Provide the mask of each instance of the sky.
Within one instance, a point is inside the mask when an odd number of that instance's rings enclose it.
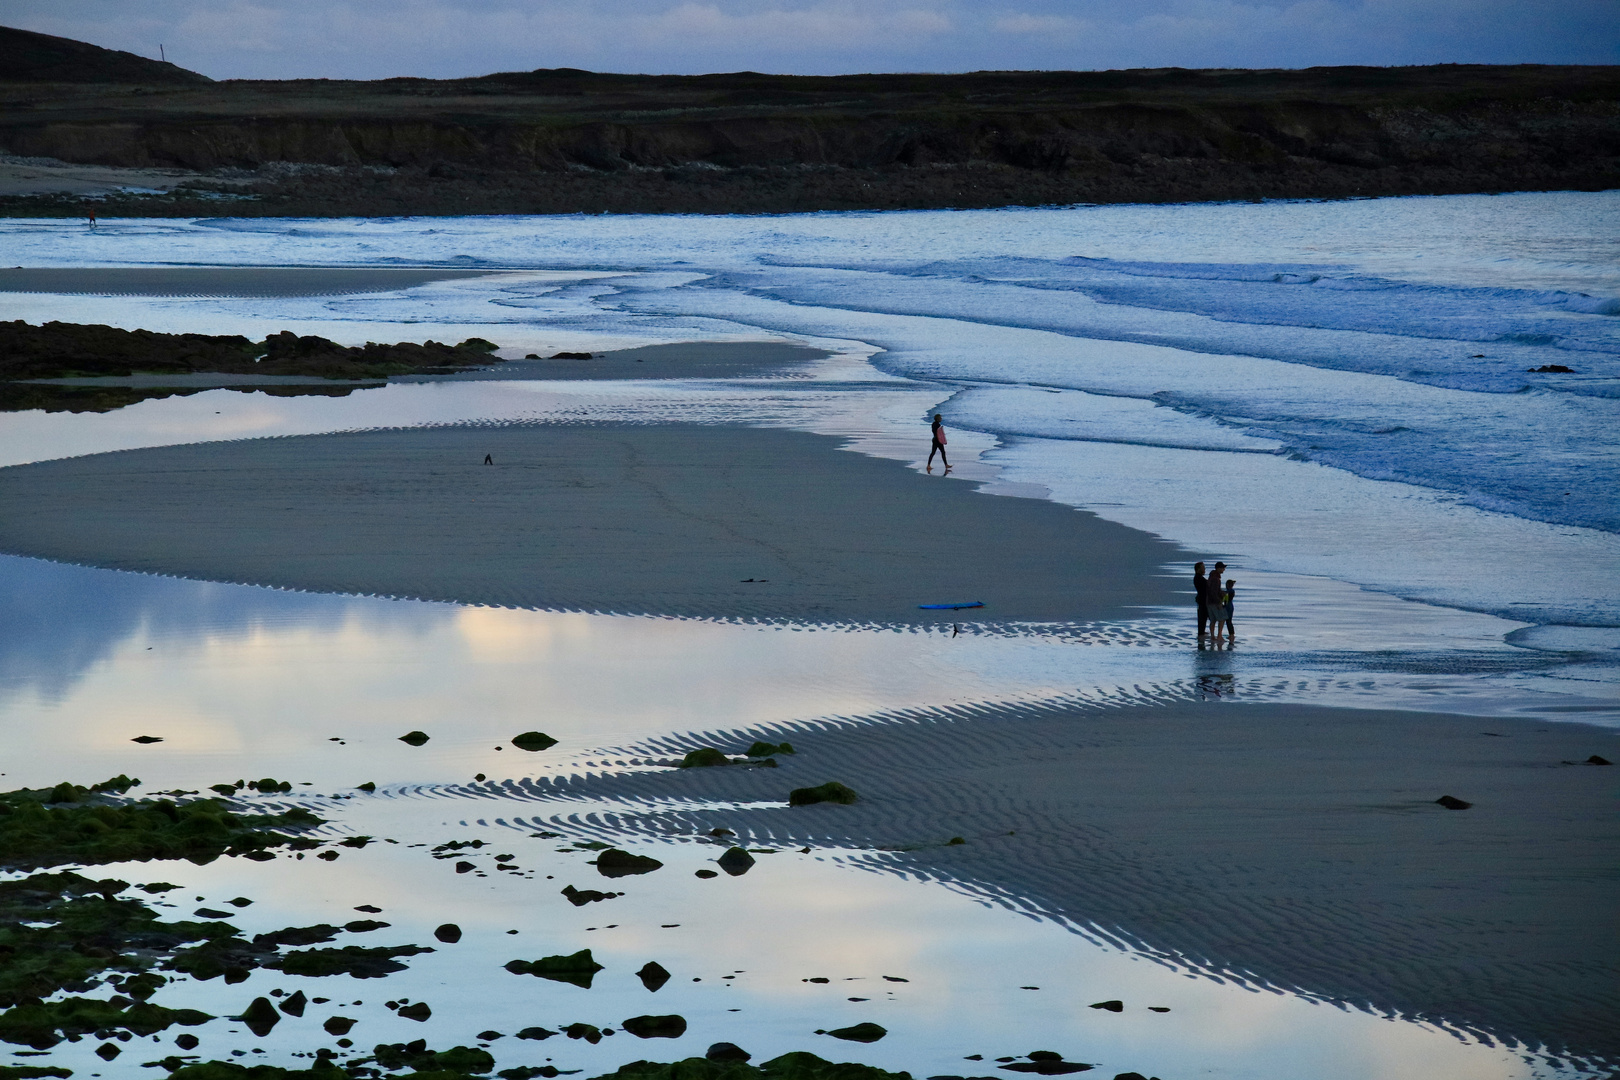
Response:
[[[684,74],[745,70],[798,74],[915,71],[1104,69],[1142,67],[1302,67],[1333,64],[1398,65],[1437,63],[1620,63],[1620,3],[1615,0],[139,0],[4,0],[0,23],[157,57],[216,78],[439,78],[564,66],[599,71]]]

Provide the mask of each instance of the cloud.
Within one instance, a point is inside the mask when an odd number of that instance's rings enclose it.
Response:
[[[806,74],[882,71],[1155,67],[1300,67],[1320,64],[1505,63],[1620,63],[1620,5],[1607,0],[858,0],[348,0],[55,0],[6,0],[5,23],[154,56],[161,41],[171,60],[215,77],[447,77],[560,66],[627,72],[694,73],[747,69]]]

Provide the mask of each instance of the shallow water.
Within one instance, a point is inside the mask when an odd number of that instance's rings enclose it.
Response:
[[[226,1019],[204,1027],[202,1054],[278,1061],[325,1044],[317,1023],[332,1011],[355,1018],[359,1046],[424,1037],[440,1049],[493,1027],[500,1066],[551,1063],[593,1075],[639,1057],[670,1060],[727,1039],[764,1058],[795,1048],[927,1075],[991,1073],[996,1057],[1049,1048],[1110,1074],[1355,1078],[1583,1075],[1534,1051],[1150,962],[1104,932],[1031,911],[1019,898],[909,879],[902,862],[835,847],[764,854],[746,877],[693,878],[720,849],[696,840],[654,845],[610,822],[645,805],[546,805],[469,782],[642,767],[627,750],[676,735],[1024,702],[1289,701],[1620,724],[1615,455],[1617,196],[1613,193],[1337,203],[709,219],[572,218],[349,222],[109,222],[92,234],[56,223],[0,222],[12,261],[39,264],[437,265],[517,270],[379,294],[314,297],[4,296],[9,316],[254,335],[288,327],[345,341],[492,338],[512,354],[701,339],[804,341],[835,353],[788,379],[601,383],[459,382],[400,384],[329,400],[214,391],[97,414],[0,415],[0,465],[143,446],[390,426],[614,420],[789,426],[842,437],[853,450],[921,465],[916,432],[936,406],[947,412],[960,479],[1012,497],[1053,498],[1226,558],[1241,587],[1236,648],[1197,649],[1189,610],[1149,611],[1114,623],[1007,627],[943,618],[933,629],[766,624],[476,608],[175,580],[0,557],[0,767],[7,787],[139,774],[147,791],[280,776],[342,831],[394,838],[338,859],[108,867],[95,873],[184,884],[177,911],[243,894],[256,902],[232,922],[250,932],[326,920],[372,902],[393,925],[365,942],[430,944],[433,926],[455,920],[468,934],[380,983],[256,973],[242,985],[175,983],[158,1000],[224,1014],[277,986],[334,999],[257,1040]],[[626,897],[575,909],[555,892],[598,883],[571,840],[606,836],[666,861],[657,874],[617,881]],[[680,1040],[515,1041],[515,1029],[675,1012],[692,1024]],[[506,974],[501,963],[590,947],[607,967],[591,990]],[[457,873],[416,846],[476,837],[514,855],[518,871]],[[48,1060],[109,1076],[89,1041],[59,1046]],[[866,1019],[890,1028],[867,1047],[813,1033]],[[1583,369],[1521,392],[1523,369],[1546,361]],[[393,1016],[380,1003],[406,997],[433,1005],[427,1026]],[[652,958],[677,976],[653,995],[630,974]],[[514,749],[510,737],[536,728],[560,740],[544,755]],[[420,749],[397,740],[415,727],[433,735]],[[1120,1015],[1086,1007],[1117,996]]]

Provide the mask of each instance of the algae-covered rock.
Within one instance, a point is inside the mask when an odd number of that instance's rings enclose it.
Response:
[[[430,1018],[432,1014],[431,1009],[426,1003],[418,1001],[401,1007],[395,1012],[398,1016],[420,1022],[424,1022]]]
[[[339,932],[339,927],[324,923],[303,927],[291,927],[255,935],[252,942],[256,945],[267,946],[306,946],[333,941]]]
[[[656,1038],[677,1038],[685,1034],[687,1027],[684,1017],[675,1014],[665,1015],[646,1015],[629,1018],[621,1023],[622,1029],[639,1038],[645,1039]]]
[[[603,876],[612,878],[649,873],[662,867],[664,863],[652,858],[610,848],[601,852],[596,860],[597,870]]]
[[[524,1040],[542,1041],[558,1034],[559,1033],[539,1026],[532,1026],[520,1030],[515,1037]]]
[[[603,970],[603,965],[595,962],[590,949],[583,949],[573,954],[547,956],[534,961],[514,960],[505,965],[505,969],[514,974],[528,974],[547,979],[568,983],[590,989],[596,971]]]
[[[68,1078],[72,1076],[72,1070],[59,1066],[30,1066],[0,1065],[0,1080],[41,1080],[45,1078]]]
[[[267,1036],[281,1018],[281,1014],[270,1002],[267,998],[261,996],[254,999],[248,1008],[239,1016],[234,1018],[246,1026],[257,1036],[261,1038]]]
[[[768,757],[777,754],[795,754],[796,752],[790,743],[784,742],[777,744],[761,741],[755,741],[746,752],[747,757],[756,758]]]
[[[623,895],[622,893],[606,892],[591,889],[581,890],[569,884],[560,892],[573,905],[577,907],[593,902],[603,901]]]
[[[299,990],[280,1001],[279,1008],[283,1014],[296,1017],[302,1017],[307,1007],[308,1000],[303,991]]]
[[[655,992],[668,982],[671,977],[670,973],[655,961],[649,961],[636,974],[647,990]]]
[[[857,1063],[832,1063],[806,1052],[793,1052],[754,1066],[741,1059],[726,1057],[715,1059],[692,1057],[674,1063],[633,1062],[593,1080],[911,1080],[910,1073],[896,1073]]]
[[[414,1069],[416,1075],[427,1074],[434,1080],[456,1080],[463,1075],[481,1075],[489,1073],[494,1067],[494,1058],[482,1049],[457,1046],[445,1051],[432,1051],[427,1049],[422,1039],[408,1043],[378,1044],[373,1051],[376,1063],[387,1070]]]
[[[858,801],[859,797],[853,790],[842,784],[835,781],[830,781],[819,786],[794,789],[790,792],[789,801],[790,806],[800,806],[826,802],[842,804],[852,804]]]
[[[567,1025],[562,1031],[569,1039],[583,1040],[593,1045],[598,1044],[605,1033],[596,1026],[581,1022]]]
[[[0,1014],[0,1040],[43,1050],[51,1048],[64,1039],[104,1031],[126,1030],[138,1036],[149,1036],[175,1025],[196,1026],[215,1018],[208,1014],[188,1009],[175,1010],[143,1002],[121,1008],[116,1002],[74,997],[46,1002],[32,1000],[19,1004]]]
[[[412,746],[421,746],[431,739],[429,736],[420,730],[414,730],[404,735],[399,737],[399,741],[404,742]]]
[[[446,923],[438,927],[434,933],[436,939],[443,943],[455,944],[461,940],[462,932],[459,926],[453,923]]]
[[[430,948],[410,944],[393,947],[372,947],[348,946],[340,948],[300,950],[288,953],[273,962],[265,962],[260,966],[277,968],[285,973],[310,977],[322,977],[346,973],[355,979],[378,978],[407,968],[394,958],[401,956],[411,956],[434,951]]]
[[[729,876],[741,876],[754,866],[756,861],[747,850],[739,846],[732,846],[716,862]]]
[[[680,764],[680,768],[724,766],[731,763],[723,751],[710,747],[704,747],[685,754]]]
[[[336,1036],[343,1036],[349,1033],[357,1021],[354,1019],[335,1015],[326,1019],[323,1024],[323,1029],[329,1034]]]
[[[869,1043],[877,1041],[886,1036],[887,1032],[883,1027],[874,1023],[865,1022],[854,1025],[826,1031],[825,1034],[842,1040]]]
[[[717,1062],[748,1062],[753,1055],[730,1042],[716,1042],[709,1047],[704,1056],[708,1061]]]
[[[48,791],[20,790],[0,793],[0,868],[29,870],[72,862],[83,865],[161,859],[184,859],[203,865],[223,855],[246,855],[282,845],[305,850],[319,845],[313,839],[277,831],[282,829],[301,830],[324,822],[303,807],[268,815],[236,814],[213,798],[178,802],[164,799],[111,803],[93,789],[60,785]]]
[[[516,736],[511,740],[512,744],[520,749],[531,752],[543,751],[557,744],[557,740],[544,733],[537,731],[529,731]]]

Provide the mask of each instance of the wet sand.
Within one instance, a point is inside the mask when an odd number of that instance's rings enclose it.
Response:
[[[1567,1052],[1620,1059],[1620,933],[1620,820],[1613,811],[1617,768],[1583,764],[1594,753],[1620,762],[1620,732],[1567,724],[1434,714],[1211,701],[1121,708],[980,707],[914,711],[874,723],[807,724],[691,735],[594,755],[590,773],[500,785],[508,795],[555,799],[778,802],[778,806],[690,811],[591,808],[574,814],[553,804],[539,813],[594,832],[691,836],[724,825],[747,846],[888,847],[852,857],[873,869],[945,881],[1012,908],[1064,919],[1101,939],[1124,942],[1183,969],[1243,974],[1244,980]],[[798,754],[777,756],[781,767],[611,771],[710,745],[740,754],[754,738],[791,741]],[[862,795],[857,805],[785,806],[789,789],[840,780]],[[1465,811],[1436,805],[1443,794],[1474,803]]]
[[[363,432],[143,449],[0,469],[0,503],[30,510],[0,519],[0,551],[110,568],[298,589],[525,607],[695,616],[908,623],[964,619],[1064,621],[1119,617],[1176,600],[1183,583],[1160,569],[1180,551],[1147,535],[1054,503],[983,495],[971,485],[844,451],[836,439],[791,431],[682,425],[510,425]],[[919,610],[918,604],[984,601],[984,609],[956,613]]]
[[[296,297],[391,291],[441,281],[483,276],[492,271],[424,268],[170,267],[24,268],[0,268],[0,292],[27,293],[184,297]]]

